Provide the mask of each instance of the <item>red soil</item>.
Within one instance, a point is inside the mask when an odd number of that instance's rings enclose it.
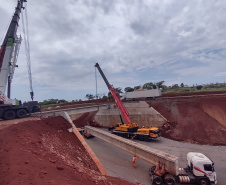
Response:
[[[34,119],[25,122],[8,126],[4,124],[6,122],[0,122],[0,185],[35,184],[49,184],[60,185],[65,184],[70,185],[79,185],[83,184],[90,185],[121,184],[130,185],[131,183],[117,178],[101,176],[100,172],[80,142],[73,133],[69,133],[67,129],[71,127],[69,123],[62,117],[54,117],[50,118]]]
[[[87,125],[93,126],[96,127],[100,127],[98,123],[95,120],[95,116],[97,112],[98,111],[93,111],[95,112],[89,112],[85,113],[77,119],[73,121],[73,122],[77,128],[81,128]]]
[[[162,135],[168,138],[180,141],[184,141],[192,143],[204,144],[213,145],[226,145],[226,122],[225,124],[226,116],[226,96],[214,96],[209,96],[200,97],[200,96],[188,98],[178,98],[168,99],[160,98],[153,101],[148,101],[149,105],[153,107],[165,117],[169,122],[165,124],[162,128]]]

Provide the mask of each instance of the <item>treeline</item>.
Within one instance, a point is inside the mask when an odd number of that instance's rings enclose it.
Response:
[[[75,102],[82,101],[81,99],[77,100],[68,101],[63,99],[49,99],[45,100],[43,102],[39,102],[40,105],[51,105],[62,104],[71,102]]]
[[[164,85],[164,81],[161,81],[156,83],[150,82],[146,83],[142,85],[138,85],[133,87],[128,87],[124,88],[124,93],[129,92],[135,91],[141,89],[148,89],[146,90],[155,89],[161,89],[163,93],[169,93],[167,92],[174,93],[178,93],[176,92],[185,93],[199,91],[207,91],[207,90],[211,91],[222,89],[226,91],[226,83],[217,83],[203,84],[201,85],[195,84],[191,86],[185,85],[184,83],[178,84],[173,84],[172,86],[168,86]],[[87,94],[86,97],[88,100],[105,98],[107,97],[111,99],[112,97],[110,91],[107,96],[103,95],[102,96],[100,95],[96,96],[91,94]],[[120,87],[114,89],[120,94],[123,93],[122,88]]]
[[[218,83],[202,84],[203,85],[193,84],[192,86],[184,85],[183,83],[179,84],[181,85],[175,84],[171,86],[164,86],[163,90],[177,89],[181,89],[194,90],[192,91],[197,90],[215,90],[219,89],[226,90],[226,83]]]
[[[128,87],[124,88],[124,92],[130,92],[135,91],[141,89],[148,89],[146,90],[155,89],[161,89],[164,94],[164,92],[166,93],[170,92],[171,93],[183,92],[188,93],[186,92],[203,91],[219,90],[221,89],[226,91],[226,83],[217,83],[203,84],[201,85],[195,84],[191,86],[185,85],[184,83],[178,84],[173,84],[172,86],[168,86],[164,85],[164,81],[161,81],[156,83],[150,82],[146,83],[142,85],[138,85],[133,87]],[[62,99],[49,99],[39,103],[42,105],[53,105],[66,103],[71,102],[75,102],[82,101],[81,99],[69,101]],[[102,93],[96,94],[98,95],[90,94],[90,93],[85,95],[85,100],[102,99],[107,98],[112,99],[111,93],[109,91],[108,94]],[[120,94],[124,93],[123,92],[122,88],[120,87],[115,88],[115,90]]]

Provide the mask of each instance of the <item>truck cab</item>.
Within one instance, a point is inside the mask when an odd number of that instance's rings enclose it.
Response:
[[[199,177],[203,177],[207,179],[209,179],[210,183],[212,183],[217,184],[216,175],[216,173],[214,169],[214,165],[213,161],[203,154],[201,153],[193,152],[189,152],[187,155],[188,169],[192,172],[194,176]]]

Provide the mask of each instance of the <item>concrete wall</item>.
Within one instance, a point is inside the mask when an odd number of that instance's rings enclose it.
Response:
[[[150,126],[161,127],[166,121],[166,119],[153,108],[149,106],[146,102],[142,101],[139,102],[131,103],[124,103],[125,106],[130,114],[129,117],[132,123],[138,123],[140,127],[141,126]],[[109,109],[105,110],[99,110],[95,116],[95,120],[102,126],[108,127],[109,126],[113,126],[117,123],[121,122],[119,115],[118,109],[113,107],[115,106],[112,104]]]
[[[75,120],[82,116],[84,113],[76,113],[78,114],[73,114],[69,115],[72,121],[73,120],[74,121]]]
[[[32,113],[32,115],[42,114],[40,115],[45,116],[55,116],[59,114],[59,112],[66,111],[64,112],[68,112],[66,113],[72,117],[70,118],[75,118],[72,120],[76,119],[77,116],[75,115],[79,114],[89,112],[101,110],[106,109],[108,109],[108,105],[107,104],[104,104],[100,105],[95,105],[83,107],[79,107],[63,109],[58,110],[44,111],[40,113]],[[79,115],[78,116],[79,118]]]

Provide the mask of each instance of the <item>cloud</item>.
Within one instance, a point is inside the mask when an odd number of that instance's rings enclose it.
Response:
[[[79,94],[81,89],[85,92],[95,91],[94,70],[94,63],[99,62],[104,72],[111,80],[114,85],[124,87],[142,84],[154,79],[155,81],[168,80],[172,83],[181,82],[179,81],[194,84],[198,78],[203,82],[222,81],[221,74],[222,68],[226,68],[226,63],[225,58],[226,54],[225,35],[226,29],[224,17],[226,16],[226,2],[223,0],[214,1],[194,0],[187,1],[169,0],[159,1],[111,0],[107,1],[101,0],[93,1],[87,0],[81,1],[65,0],[64,2],[51,0],[46,1],[40,0],[38,1],[27,1],[27,7],[29,24],[32,70],[34,86],[40,91],[46,89],[54,91],[59,90],[70,96],[70,93]],[[13,83],[16,85],[25,85],[24,79],[27,78],[27,72],[24,47],[22,43],[18,61],[19,67],[15,74]],[[0,12],[0,16],[3,25],[7,26],[8,21],[11,17],[17,1],[8,1],[0,0],[1,5]],[[22,33],[22,22],[17,33]],[[0,33],[4,32],[4,28],[0,27]],[[101,83],[103,91],[105,84]],[[46,99],[43,93],[41,99]],[[205,73],[210,77],[206,78]],[[71,97],[62,97],[66,99]]]
[[[223,77],[221,76],[226,76],[226,72],[221,72],[219,73],[218,73],[214,76]]]

